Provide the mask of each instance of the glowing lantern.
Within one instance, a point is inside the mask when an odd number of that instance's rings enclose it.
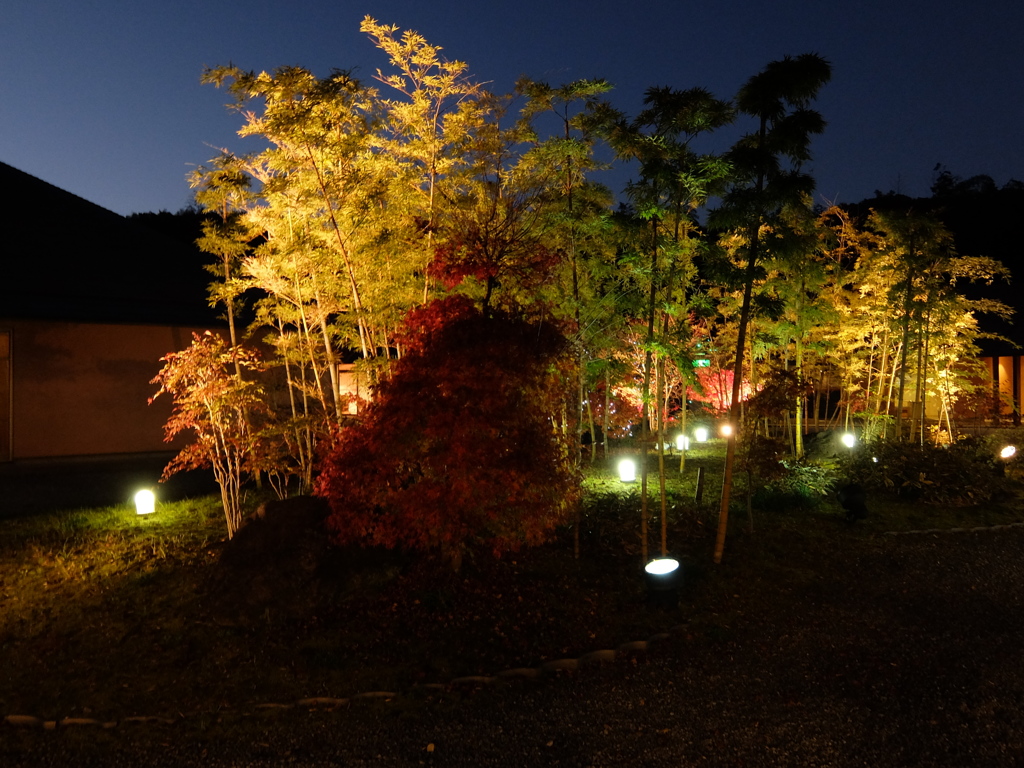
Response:
[[[625,483],[634,482],[636,478],[636,463],[631,459],[622,459],[618,465],[618,470],[620,481]]]
[[[140,515],[152,514],[155,510],[155,494],[150,490],[144,489],[137,492],[134,497],[137,514]]]
[[[647,586],[649,604],[670,607],[676,605],[678,598],[678,591],[680,576],[680,564],[678,560],[668,557],[663,557],[649,561],[645,567],[645,579]]]
[[[672,558],[659,558],[651,561],[645,566],[645,572],[656,577],[663,577],[674,573],[679,567],[679,562]]]
[[[856,437],[851,433],[844,433],[841,437],[842,444],[848,448],[853,448],[856,443]]]
[[[729,437],[733,433],[733,429],[731,424],[725,423],[727,424],[723,424],[720,430],[721,434],[725,437]]]
[[[1000,452],[1000,457],[1003,459],[1007,459],[1011,458],[1015,455],[1016,451],[1016,447],[1013,445],[1008,445],[1003,448]]]
[[[709,430],[705,427],[697,427],[694,431],[694,436],[697,442],[701,442],[702,443],[707,441],[709,436]]]
[[[689,439],[687,435],[679,434],[676,439],[676,448],[681,451],[689,449]]]

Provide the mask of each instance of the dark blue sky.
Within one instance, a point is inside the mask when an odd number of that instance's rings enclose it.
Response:
[[[232,2],[216,0],[4,0],[0,23],[0,160],[119,213],[182,208],[191,200],[185,174],[217,154],[216,146],[246,151],[235,134],[241,119],[224,108],[226,93],[198,83],[204,67],[230,63],[257,70],[300,64],[323,76],[332,68],[352,69],[367,78],[387,61],[358,30],[363,15],[420,32],[450,58],[467,61],[474,76],[504,93],[521,73],[556,85],[580,78],[604,77],[615,85],[614,104],[634,114],[647,86],[704,87],[726,98],[769,60],[814,51],[833,62],[833,78],[816,105],[830,124],[814,149],[819,201],[856,201],[891,188],[912,195],[927,195],[936,162],[960,176],[988,173],[1000,186],[1011,178],[1024,179],[1024,3],[1002,0],[973,3],[865,0],[861,2],[648,0],[644,2],[521,0],[509,3],[408,0]],[[625,178],[606,179],[617,188]]]

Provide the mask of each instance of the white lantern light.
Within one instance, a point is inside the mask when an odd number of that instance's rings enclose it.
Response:
[[[681,573],[679,560],[669,557],[662,557],[649,561],[645,566],[645,580],[647,587],[648,604],[652,606],[673,607],[677,604]]]
[[[707,441],[709,436],[709,430],[705,427],[697,427],[694,431],[694,435],[697,442],[701,442],[702,443]]]
[[[653,576],[663,576],[674,573],[679,567],[679,563],[676,559],[668,557],[651,560],[645,567],[645,571]]]
[[[683,434],[679,434],[676,439],[676,446],[677,450],[682,451],[689,449],[689,437]]]
[[[636,477],[636,463],[631,459],[622,459],[618,465],[618,470],[620,481],[626,483],[635,481]]]
[[[720,431],[721,435],[725,437],[731,436],[733,432],[733,428],[731,424],[726,423],[721,426]]]
[[[145,515],[154,513],[155,509],[155,494],[150,490],[144,489],[137,492],[134,497],[137,515]]]
[[[842,444],[848,448],[853,448],[856,443],[856,438],[854,434],[846,432],[841,436],[841,440]]]
[[[1011,458],[1015,455],[1016,451],[1016,447],[1013,445],[1006,445],[1000,452],[1000,457],[1003,459],[1007,459]]]

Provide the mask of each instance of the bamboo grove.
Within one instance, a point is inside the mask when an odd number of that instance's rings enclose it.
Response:
[[[829,64],[813,53],[770,63],[726,100],[701,89],[650,88],[640,113],[630,118],[610,105],[611,85],[599,79],[559,85],[523,80],[509,96],[490,92],[460,63],[418,35],[366,18],[361,27],[390,63],[365,82],[342,70],[321,78],[298,66],[256,73],[229,66],[208,70],[204,80],[226,89],[242,122],[239,132],[263,148],[246,156],[224,152],[192,175],[197,202],[208,214],[200,246],[213,257],[211,300],[224,309],[232,348],[259,345],[280,386],[262,393],[273,415],[244,438],[254,444],[251,472],[310,487],[319,445],[343,429],[350,410],[340,387],[341,365],[353,361],[367,399],[404,353],[401,331],[407,314],[454,293],[471,298],[484,316],[502,312],[532,323],[555,323],[568,342],[574,363],[562,404],[546,416],[574,447],[595,436],[578,460],[595,459],[601,439],[639,425],[642,446],[659,447],[686,425],[688,400],[741,426],[738,446],[760,434],[785,441],[788,453],[800,457],[807,428],[857,424],[866,434],[889,440],[934,440],[955,435],[957,420],[990,393],[976,363],[981,314],[1007,312],[998,302],[968,297],[963,286],[1005,278],[1005,268],[992,259],[956,255],[950,234],[930,215],[878,212],[860,220],[838,207],[822,210],[812,205],[813,180],[804,170],[825,121],[811,106],[831,75]],[[597,181],[609,163],[629,163],[634,175],[615,206],[613,193]],[[743,132],[735,143],[708,152],[729,125]],[[225,367],[225,376],[242,382],[245,355]]]

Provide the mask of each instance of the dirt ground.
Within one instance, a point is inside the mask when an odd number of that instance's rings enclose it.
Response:
[[[713,591],[711,580],[698,585],[663,622],[670,633],[644,653],[620,653],[614,661],[523,680],[442,687],[383,701],[352,701],[340,707],[300,707],[258,711],[204,721],[199,731],[186,722],[116,730],[0,731],[0,763],[14,767],[77,764],[133,766],[474,766],[1024,766],[1024,589],[1024,527],[999,527],[976,531],[867,536],[818,551],[790,545],[779,550],[779,565],[763,575],[751,574],[733,591]],[[728,551],[727,569],[742,560],[745,549],[738,541]],[[382,637],[388,637],[388,618],[381,616]]]

